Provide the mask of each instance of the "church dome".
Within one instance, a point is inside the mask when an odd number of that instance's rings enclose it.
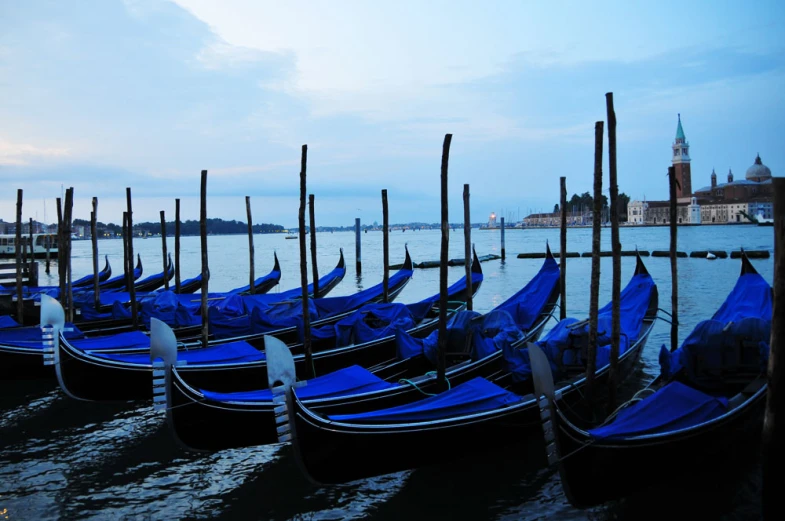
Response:
[[[766,180],[771,178],[771,171],[767,166],[763,165],[761,159],[759,155],[756,156],[755,162],[746,172],[745,176],[747,180],[754,181],[761,181]]]

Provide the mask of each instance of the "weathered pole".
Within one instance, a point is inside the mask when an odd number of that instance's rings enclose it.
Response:
[[[506,257],[505,238],[505,218],[501,217],[500,221],[501,231],[500,229],[501,235],[501,261],[505,261]]]
[[[473,310],[473,294],[472,290],[473,286],[471,265],[472,267],[471,240],[470,207],[470,197],[469,184],[464,184],[463,198],[464,210],[464,244],[465,276],[467,285],[466,300],[466,309],[470,311]]]
[[[128,241],[129,273],[129,277],[130,283],[128,289],[130,297],[132,320],[133,327],[136,327],[138,323],[138,311],[136,299],[134,272],[133,228],[132,201],[131,188],[127,186],[126,190],[128,227],[129,237]]]
[[[672,306],[671,329],[671,351],[675,351],[678,347],[678,282],[677,259],[677,189],[676,184],[675,167],[668,167],[670,210],[669,214],[670,244],[670,256],[672,287],[672,291],[671,302]]]
[[[446,134],[444,139],[441,166],[441,236],[440,269],[439,325],[438,348],[437,383],[440,390],[447,390],[446,373],[446,361],[445,354],[447,339],[447,269],[449,242],[448,199],[448,170],[449,156],[452,134]]]
[[[168,268],[167,259],[166,228],[165,211],[161,209],[160,214],[161,227],[162,247],[163,270],[164,276],[164,287],[165,291],[169,291],[169,285]]]
[[[180,265],[180,200],[178,197],[175,201],[176,208],[175,209],[175,292],[179,295],[181,288]]]
[[[770,350],[768,364],[768,382],[766,404],[762,436],[762,501],[763,519],[768,520],[782,519],[783,515],[782,491],[785,487],[785,449],[782,444],[785,434],[785,202],[785,179],[776,177],[771,179],[773,184],[774,237],[773,311],[771,327]]]
[[[383,223],[383,303],[389,303],[389,229],[388,208],[387,189],[382,189],[381,193],[382,201]]]
[[[207,347],[209,336],[208,294],[208,285],[209,281],[208,272],[207,226],[206,194],[207,186],[207,170],[201,170],[201,176],[200,199],[200,227],[201,249],[201,308],[202,330],[201,340],[203,347]]]
[[[22,239],[22,215],[23,193],[23,189],[18,189],[17,194],[16,219],[15,257],[16,259],[16,285],[17,307],[17,320],[20,324],[24,325],[24,308],[22,284],[22,249],[21,245]]]
[[[29,255],[26,260],[27,269],[28,273],[28,285],[33,285],[32,263],[35,259],[34,243],[33,238],[33,219],[32,216],[29,220]]]
[[[310,236],[311,262],[312,267],[313,287],[313,294],[315,298],[319,297],[318,274],[316,239],[316,234],[314,194],[309,194]]]
[[[97,197],[92,197],[91,228],[91,244],[92,248],[93,274],[94,302],[96,311],[100,308],[100,295],[99,270],[97,236],[97,212],[98,202]]]
[[[245,200],[246,202],[246,209],[248,225],[249,255],[249,280],[250,294],[255,294],[255,289],[254,285],[255,277],[254,265],[255,261],[255,256],[253,234],[252,215],[250,199],[250,196],[246,196]]]
[[[567,316],[566,299],[566,261],[567,239],[567,200],[566,177],[562,176],[560,179],[560,204],[561,222],[560,245],[560,320],[564,320]]]
[[[123,272],[125,276],[125,283],[126,289],[129,285],[130,275],[128,253],[128,222],[127,213],[125,210],[123,213],[122,229],[123,251]]]
[[[65,272],[66,276],[67,318],[68,322],[73,322],[74,316],[72,277],[71,254],[72,243],[71,239],[72,233],[73,199],[73,187],[69,187],[66,191],[65,196],[65,207],[64,211],[66,227],[65,233],[67,250],[65,258],[66,266]]]
[[[362,270],[361,253],[361,227],[360,218],[355,218],[355,230],[356,252],[356,274],[360,275]]]
[[[593,219],[591,270],[589,328],[588,350],[586,363],[587,397],[591,404],[593,399],[593,386],[595,377],[597,340],[599,288],[600,276],[600,247],[601,225],[602,193],[602,162],[604,122],[598,121],[595,125],[595,145]]]
[[[44,223],[45,229],[45,242],[46,250],[45,273],[48,275],[50,272],[50,259],[51,237],[49,231],[49,225],[46,223]]]
[[[300,267],[302,294],[303,336],[303,345],[305,356],[306,373],[309,379],[315,377],[315,372],[313,367],[309,310],[308,306],[307,273],[307,257],[305,237],[305,217],[306,195],[306,176],[307,154],[307,144],[302,145],[300,180],[300,190],[299,225]]]
[[[62,305],[65,305],[66,295],[66,288],[65,265],[64,259],[65,247],[63,233],[64,228],[63,209],[63,202],[60,198],[56,198],[56,205],[58,224],[57,232],[58,254],[58,273],[59,295],[59,299]]]
[[[612,262],[612,306],[610,363],[608,384],[609,388],[608,406],[610,414],[616,407],[616,388],[618,384],[618,362],[620,346],[620,303],[621,281],[621,249],[619,235],[618,193],[617,172],[616,139],[616,118],[613,101],[613,92],[608,92],[606,96],[609,154],[610,213],[611,227]]]

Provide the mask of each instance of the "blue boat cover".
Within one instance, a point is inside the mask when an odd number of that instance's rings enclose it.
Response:
[[[331,415],[327,418],[333,421],[356,423],[402,423],[431,421],[447,418],[473,414],[494,410],[499,410],[521,402],[523,398],[496,385],[481,377],[477,377],[440,394],[411,403],[400,406],[368,412],[351,414]],[[297,391],[299,397],[301,392]]]
[[[698,425],[723,415],[727,411],[728,401],[723,397],[713,397],[674,380],[650,396],[620,411],[612,423],[587,431],[596,439],[622,439],[644,435],[671,432]]]
[[[0,328],[7,328],[19,326],[19,323],[14,319],[11,316],[5,315],[1,316],[0,317]]]
[[[92,337],[69,340],[72,346],[85,351],[92,350],[133,349],[149,349],[150,345],[150,337],[142,332],[139,331],[123,332],[102,337]]]
[[[512,316],[506,311],[497,309],[483,315],[474,311],[460,311],[451,317],[447,325],[447,332],[446,351],[452,353],[465,353],[476,361],[517,342],[523,338],[524,334],[517,326]],[[404,359],[423,354],[432,364],[437,365],[438,355],[438,337],[439,333],[437,329],[424,338],[416,338],[403,331],[396,332],[396,346],[399,359]],[[467,346],[467,338],[471,339]]]
[[[494,309],[507,311],[513,318],[519,329],[527,331],[532,328],[548,302],[549,298],[559,282],[560,274],[559,266],[552,257],[548,257],[535,277],[520,290]]]
[[[700,322],[676,351],[671,352],[663,345],[660,350],[659,360],[662,376],[669,380],[682,370],[690,382],[706,388],[722,385],[720,371],[743,366],[765,370],[768,359],[772,312],[772,288],[758,273],[740,275],[736,284],[722,305],[710,320]]]
[[[178,350],[177,357],[178,362],[184,361],[187,365],[208,364],[227,364],[260,361],[265,359],[265,354],[246,342],[242,341],[237,341],[203,348],[197,348],[189,350]],[[100,353],[90,352],[94,356],[125,363],[150,366],[150,352],[134,354],[122,354]]]
[[[369,371],[357,365],[349,367],[321,376],[308,380],[306,386],[298,388],[297,396],[302,399],[314,399],[341,396],[375,391],[393,387],[397,385],[384,381]],[[272,392],[268,389],[239,392],[224,393],[199,390],[208,399],[221,402],[272,402]]]
[[[152,294],[139,302],[139,310],[140,316],[144,324],[149,330],[152,317],[160,320],[172,327],[183,327],[201,324],[200,316],[192,312],[193,306],[184,305],[180,296],[170,290]]]
[[[40,325],[32,326],[18,327],[6,329],[0,331],[0,345],[28,348],[43,349],[42,331]],[[66,323],[63,335],[67,340],[72,340],[84,338],[84,334],[73,323]]]
[[[119,281],[126,279],[125,273],[124,273],[100,283],[99,284],[99,288],[103,288],[110,285],[115,284]],[[143,272],[143,268],[135,268],[133,274],[133,280],[135,281],[141,276]],[[121,287],[125,287],[125,283],[124,285]]]
[[[619,355],[623,353],[638,340],[646,313],[648,309],[652,292],[656,286],[650,274],[638,274],[633,277],[620,295],[620,338]],[[555,373],[559,371],[559,357],[562,356],[561,364],[583,364],[580,346],[587,341],[589,326],[588,322],[576,327],[577,318],[566,318],[553,327],[537,344],[547,356]],[[597,370],[609,363],[611,335],[611,303],[609,302],[598,312],[598,323],[596,365]],[[514,349],[508,346],[504,350],[504,357],[514,382],[522,382],[530,379],[532,372],[527,349]]]

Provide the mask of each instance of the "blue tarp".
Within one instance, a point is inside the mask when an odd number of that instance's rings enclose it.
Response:
[[[189,365],[204,364],[225,364],[260,361],[265,359],[265,354],[246,342],[238,341],[202,348],[178,351],[177,356],[178,362],[183,361]],[[94,356],[117,361],[141,365],[150,365],[150,354],[148,353],[128,354],[90,353]]]
[[[42,332],[40,325],[32,326],[18,327],[6,329],[0,331],[0,344],[10,346],[39,349],[43,349]],[[70,323],[66,323],[64,328],[70,331],[64,331],[63,334],[68,340],[83,338],[84,334],[77,327]]]
[[[130,332],[120,333],[102,337],[93,337],[69,340],[72,346],[85,351],[97,349],[105,350],[120,349],[149,349],[150,345],[150,337],[142,332],[138,331],[132,331]]]
[[[703,393],[679,382],[671,382],[653,394],[629,407],[621,410],[613,422],[607,425],[588,431],[595,439],[621,439],[643,435],[674,431],[694,426],[721,416],[727,411],[728,401],[723,397],[714,397]]]
[[[156,318],[175,328],[201,324],[200,315],[191,312],[194,307],[184,305],[178,295],[171,290],[153,294],[149,297],[142,300],[139,304],[139,313],[145,327],[150,328],[151,318]],[[196,308],[198,310],[200,306]]]
[[[333,327],[335,334],[336,342],[335,346],[340,347],[367,342],[392,335],[398,329],[407,330],[413,327],[416,322],[408,307],[400,303],[389,303],[385,304],[371,304],[363,306],[360,310],[337,322]]]
[[[494,309],[507,311],[513,318],[520,330],[527,331],[533,326],[548,302],[549,297],[558,284],[560,275],[559,267],[555,260],[549,257],[544,262],[537,275],[523,288]]]
[[[126,275],[124,273],[100,283],[99,284],[99,288],[104,288],[110,285],[116,284],[118,281],[125,280]],[[133,274],[133,280],[135,281],[141,276],[143,272],[143,268],[135,268]],[[126,284],[122,284],[121,288],[126,286]]]
[[[14,319],[11,316],[5,315],[1,316],[0,317],[0,328],[7,328],[19,326],[19,323]]]
[[[681,371],[693,383],[706,387],[722,384],[720,377],[710,374],[726,369],[732,369],[741,365],[748,367],[758,366],[761,370],[765,370],[768,358],[772,312],[772,289],[759,273],[741,275],[733,289],[712,319],[700,322],[677,350],[671,353],[665,346],[661,347],[659,359],[663,378],[671,378]]]
[[[440,394],[405,405],[379,410],[353,414],[332,415],[328,418],[334,421],[356,423],[402,423],[428,421],[501,409],[521,402],[523,398],[496,385],[481,377],[477,377]]]
[[[384,381],[367,370],[356,365],[308,380],[306,385],[297,389],[297,396],[302,399],[312,399],[334,397],[369,392],[393,387],[397,385]],[[250,402],[271,402],[273,395],[269,389],[241,392],[222,393],[200,390],[205,397],[216,401],[227,402],[231,401]]]
[[[633,277],[621,293],[620,304],[620,338],[619,355],[623,353],[638,340],[646,313],[648,309],[652,292],[656,286],[650,275],[640,274]],[[584,363],[581,357],[581,345],[585,344],[588,337],[588,322],[576,327],[569,327],[578,322],[575,318],[568,318],[561,321],[548,332],[537,344],[546,354],[554,371],[559,371],[559,355],[563,364],[579,364]],[[598,328],[596,366],[598,370],[609,363],[611,328],[611,303],[607,303],[598,313]],[[512,349],[508,347],[504,351],[505,360],[515,382],[523,382],[531,378],[531,370],[528,349]]]
[[[271,281],[276,281],[276,285],[281,278],[281,274],[280,270],[274,270],[269,273],[261,277],[257,278],[254,282],[254,286],[255,288],[263,284],[267,283]],[[246,286],[238,287],[226,293],[233,294],[237,294],[246,292],[250,291],[250,285],[244,285]]]

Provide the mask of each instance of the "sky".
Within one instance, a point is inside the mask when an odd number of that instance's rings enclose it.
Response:
[[[74,218],[89,219],[92,197],[98,197],[98,221],[121,223],[128,186],[132,190],[134,222],[158,221],[161,209],[173,220],[176,197],[182,200],[181,219],[199,219],[200,170],[207,170],[207,216],[246,222],[245,196],[250,196],[254,223],[298,224],[301,147],[307,145],[307,192],[315,194],[316,225],[339,226],[382,221],[381,190],[388,189],[390,223],[437,222],[440,218],[440,168],[444,134],[452,134],[448,175],[450,222],[462,222],[462,185],[470,184],[472,222],[484,222],[492,211],[514,221],[531,212],[552,210],[559,197],[559,176],[566,176],[568,194],[592,191],[595,122],[606,120],[605,93],[613,92],[616,115],[619,189],[633,199],[664,200],[678,113],[691,148],[693,188],[707,185],[713,168],[722,181],[730,168],[739,180],[758,154],[776,177],[785,173],[785,2],[692,1],[688,2],[571,1],[358,1],[168,0],[0,1],[0,176],[6,189],[0,193],[0,219],[15,221],[17,189],[24,190],[23,217],[56,222],[55,202],[69,186],[74,188]],[[603,192],[608,193],[607,132],[603,144]]]

